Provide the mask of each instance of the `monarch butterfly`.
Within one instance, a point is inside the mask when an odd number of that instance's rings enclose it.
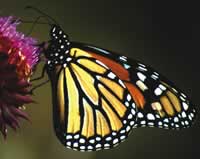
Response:
[[[111,51],[94,46],[77,42],[71,42],[68,37],[58,24],[53,24],[50,31],[50,41],[40,46],[44,49],[44,54],[47,60],[44,69],[47,73],[51,82],[53,102],[53,119],[55,132],[60,142],[68,148],[81,151],[94,151],[102,149],[110,149],[126,139],[133,128],[144,127],[155,127],[167,129],[178,129],[190,127],[195,118],[196,112],[195,108],[186,95],[171,82],[152,68],[132,59],[117,54]]]

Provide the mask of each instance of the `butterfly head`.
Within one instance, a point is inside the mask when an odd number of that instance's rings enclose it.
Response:
[[[52,40],[68,40],[68,35],[64,33],[64,32],[60,26],[55,24],[53,25],[52,26],[50,32],[50,36]]]
[[[34,11],[35,11],[41,15],[33,22],[35,24],[40,23],[39,20],[41,18],[45,18],[47,22],[48,23],[43,23],[43,22],[40,24],[48,24],[51,28],[49,33],[50,35],[50,39],[48,42],[44,42],[38,45],[45,56],[47,61],[47,65],[52,68],[53,67],[56,65],[65,65],[67,61],[68,60],[69,62],[69,57],[68,59],[69,54],[68,55],[70,48],[70,42],[67,35],[64,32],[55,19],[50,16],[39,9],[35,7],[31,6],[27,6],[26,9],[30,9]]]
[[[64,32],[59,25],[53,25],[50,31],[50,38],[51,38],[48,44],[45,46],[44,51],[45,56],[47,59],[48,60],[47,63],[49,66],[60,65],[64,65],[66,62],[69,55],[70,46],[70,42],[68,38],[68,35],[64,33]]]

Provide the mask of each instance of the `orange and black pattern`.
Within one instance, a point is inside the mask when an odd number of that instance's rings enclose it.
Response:
[[[48,47],[45,51],[45,55],[48,60],[45,67],[50,79],[52,87],[53,105],[53,112],[54,128],[57,136],[62,143],[67,147],[75,150],[86,151],[94,151],[102,149],[110,149],[126,139],[133,128],[142,127],[155,127],[169,129],[177,129],[190,127],[194,120],[196,113],[194,107],[185,95],[169,81],[152,68],[138,62],[97,47],[75,42],[70,42],[67,36],[59,26],[53,26],[51,32],[51,39]]]
[[[137,68],[137,72],[134,76],[132,80],[135,81],[137,88],[143,93],[146,103],[138,107],[137,118],[137,123],[134,127],[142,127],[146,126],[151,127],[155,127],[169,129],[178,129],[190,127],[192,125],[194,118],[196,114],[196,111],[193,105],[185,94],[164,77],[151,68],[146,66],[143,64],[139,63]]]
[[[69,53],[74,59],[68,60],[68,65],[65,67],[56,66],[54,71],[49,71],[50,79],[52,79],[52,84],[56,87],[53,89],[54,117],[56,134],[64,145],[75,150],[88,151],[103,149],[108,149],[118,144],[122,141],[126,139],[133,126],[135,125],[136,117],[136,105],[128,90],[122,80],[121,80],[105,65],[99,61],[93,58],[93,56],[84,51],[77,48],[72,48]]]
[[[141,63],[133,60],[128,59],[124,56],[119,56],[112,53],[112,65],[109,61],[104,59],[107,58],[102,55],[98,55],[99,60],[103,60],[104,64],[110,65],[111,70],[117,74],[124,83],[136,104],[137,110],[137,118],[136,123],[133,127],[155,127],[169,129],[178,129],[190,127],[193,122],[196,112],[195,108],[186,95],[172,83],[152,68]],[[82,45],[82,49],[88,50],[91,54],[97,57],[97,55],[94,55],[94,52],[98,52],[99,48],[95,48],[94,46]],[[106,51],[102,49],[102,52],[106,52]],[[119,67],[111,67],[117,65]],[[118,74],[117,70],[121,70]]]

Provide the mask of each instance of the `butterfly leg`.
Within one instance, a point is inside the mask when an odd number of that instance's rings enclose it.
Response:
[[[34,90],[35,90],[40,87],[48,83],[50,80],[49,79],[33,87],[29,92],[29,93],[33,95],[34,93],[33,94]]]
[[[44,78],[46,69],[46,67],[44,65],[42,72],[40,76],[36,78],[30,80],[30,82],[36,81]]]

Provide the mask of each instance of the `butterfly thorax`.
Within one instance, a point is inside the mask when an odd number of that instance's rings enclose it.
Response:
[[[49,41],[47,49],[46,48],[44,52],[46,59],[47,57],[47,65],[49,69],[51,69],[55,67],[57,65],[61,65],[64,67],[66,67],[68,62],[72,60],[71,59],[69,56],[70,46],[70,42],[68,38],[67,34],[63,33],[65,32],[58,26],[57,25],[53,26],[50,32],[50,34],[51,40]]]

